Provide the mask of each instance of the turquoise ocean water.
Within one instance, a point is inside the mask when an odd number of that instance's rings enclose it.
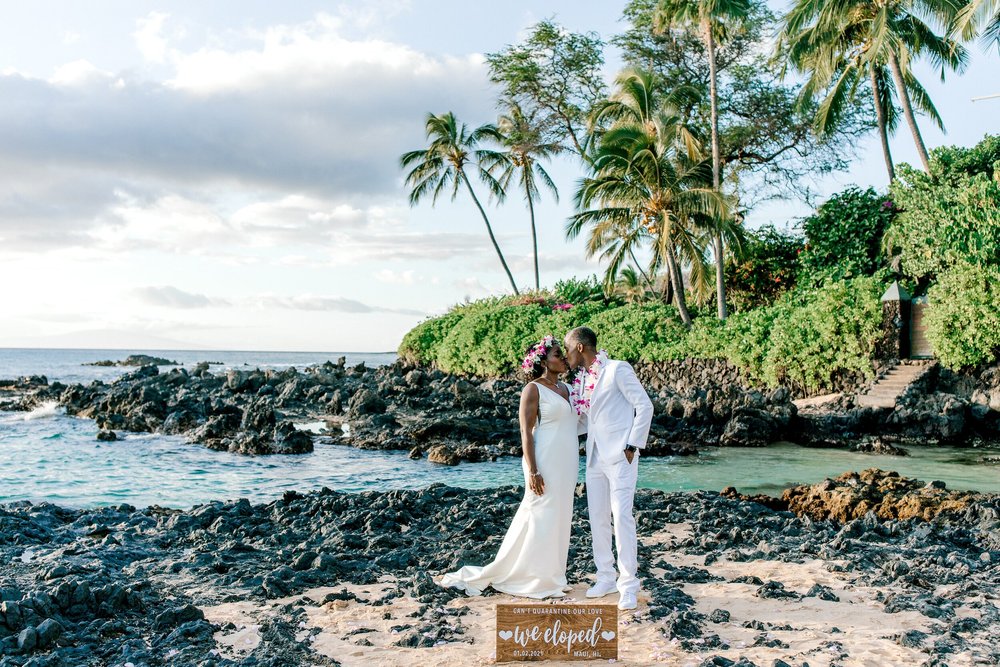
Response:
[[[421,488],[439,482],[467,489],[522,483],[518,459],[450,467],[407,459],[406,452],[373,452],[330,444],[320,437],[314,453],[298,456],[243,457],[186,443],[182,437],[128,433],[122,442],[98,443],[93,421],[66,416],[56,405],[47,405],[28,413],[0,412],[0,503],[22,500],[45,501],[76,507],[121,504],[186,507],[212,500],[246,497],[255,502],[270,501],[289,489],[303,492],[324,487],[347,491]],[[872,456],[836,450],[807,449],[788,442],[761,449],[706,449],[696,457],[641,458],[639,486],[668,490],[720,489],[732,485],[742,492],[776,494],[793,483],[812,483],[851,470],[879,467],[924,480],[942,480],[952,488],[1000,492],[1000,466],[980,464],[981,450],[948,448],[911,448],[910,458]],[[0,350],[0,378],[29,374],[46,374],[50,381],[79,382],[114,378],[126,369],[79,366],[85,361],[123,358],[132,351],[34,350]],[[338,358],[342,353],[285,353],[148,351],[190,366],[200,361],[223,361],[224,367],[300,367]],[[346,354],[349,363],[387,364],[395,357],[391,354]]]

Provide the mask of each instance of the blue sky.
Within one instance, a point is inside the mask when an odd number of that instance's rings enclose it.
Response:
[[[3,289],[0,346],[199,347],[208,349],[393,350],[404,332],[418,321],[464,299],[502,292],[507,286],[474,207],[465,200],[408,208],[397,161],[400,152],[422,146],[425,112],[451,110],[472,124],[494,120],[494,92],[487,81],[482,55],[517,40],[540,18],[552,17],[573,31],[592,30],[607,38],[620,31],[620,3],[505,1],[502,12],[479,2],[157,2],[42,2],[0,4],[0,279]],[[998,57],[973,47],[971,68],[943,86],[926,68],[920,72],[950,131],[946,136],[923,122],[927,145],[970,144],[999,129],[1000,100],[971,103],[974,96],[1000,92]],[[580,168],[568,159],[551,166],[563,201],[543,200],[539,212],[543,283],[601,270],[583,258],[582,243],[565,241],[562,231]],[[528,229],[523,208],[516,199],[490,214],[519,284],[531,283]],[[817,189],[827,195],[851,183],[883,187],[886,179],[875,137],[862,144],[852,171],[825,179]],[[791,225],[808,210],[799,202],[772,202],[751,212],[748,224]],[[891,143],[897,162],[917,159],[904,126]],[[609,51],[608,78],[617,68],[617,56]]]

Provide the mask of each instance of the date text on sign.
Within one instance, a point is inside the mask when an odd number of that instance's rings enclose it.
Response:
[[[497,662],[556,660],[605,660],[618,658],[618,610],[616,605],[580,604],[498,604],[496,608],[496,658]]]

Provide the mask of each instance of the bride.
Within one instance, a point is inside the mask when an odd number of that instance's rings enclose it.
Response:
[[[558,381],[558,376],[569,369],[557,341],[550,335],[528,349],[521,367],[530,380],[521,392],[519,418],[523,452],[522,465],[526,485],[525,494],[493,562],[485,566],[466,566],[442,577],[440,586],[460,588],[470,595],[479,595],[489,586],[500,592],[532,598],[562,597],[568,589],[566,572],[575,490],[579,466],[577,416],[570,404],[569,386]]]

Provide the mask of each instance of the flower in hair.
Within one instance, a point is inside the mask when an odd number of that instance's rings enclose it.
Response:
[[[521,368],[525,371],[530,371],[538,361],[545,358],[548,350],[556,343],[554,336],[550,335],[546,335],[545,337],[531,348],[527,355],[522,361]]]

